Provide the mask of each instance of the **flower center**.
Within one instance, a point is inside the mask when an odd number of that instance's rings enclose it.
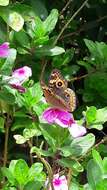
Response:
[[[26,72],[22,69],[19,70],[19,75],[22,75]]]
[[[60,185],[61,184],[61,180],[59,179],[55,179],[53,183],[55,184],[53,185]]]
[[[76,122],[72,119],[70,119],[68,123],[68,127],[69,127]]]

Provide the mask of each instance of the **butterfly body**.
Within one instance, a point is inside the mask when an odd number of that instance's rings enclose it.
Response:
[[[62,109],[66,111],[73,112],[75,110],[76,104],[76,97],[75,93],[72,89],[68,88],[68,84],[66,80],[64,79],[59,70],[55,69],[54,69],[51,74],[49,80],[48,85],[46,85],[42,80],[41,84],[43,91],[45,97],[47,102],[52,106],[54,106],[54,107]]]

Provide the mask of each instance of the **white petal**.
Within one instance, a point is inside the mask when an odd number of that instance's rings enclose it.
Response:
[[[82,126],[79,126],[79,125],[75,123],[76,124],[72,124],[71,127],[68,128],[68,129],[70,133],[74,138],[82,136],[85,134],[86,134],[86,128]]]

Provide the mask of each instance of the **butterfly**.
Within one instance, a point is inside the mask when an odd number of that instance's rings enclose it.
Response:
[[[47,102],[48,103],[52,106],[66,111],[73,112],[75,110],[76,106],[76,97],[75,93],[72,89],[68,88],[68,83],[61,74],[61,72],[59,70],[55,69],[51,72],[49,79],[48,84],[47,86],[44,81],[41,81],[41,85],[45,98]]]

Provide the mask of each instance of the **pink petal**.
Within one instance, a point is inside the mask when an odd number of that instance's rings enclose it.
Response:
[[[21,81],[19,82],[22,82],[27,79],[31,76],[32,76],[32,71],[30,67],[26,66],[23,67],[18,69],[14,71],[12,75],[14,78],[17,78]]]
[[[77,125],[79,124],[73,123],[68,129],[70,133],[74,138],[82,136],[85,134],[87,133],[85,132],[87,132],[85,127],[81,126]]]
[[[64,128],[70,127],[68,126],[71,125],[73,123],[74,123],[73,115],[68,112],[60,110],[58,115],[56,119],[55,118],[55,123],[59,125]]]
[[[24,93],[25,93],[26,89],[22,86],[21,85],[11,84],[11,85],[13,88],[18,90],[19,92]]]
[[[10,43],[6,42],[1,45],[0,46],[0,57],[4,58],[8,57],[9,53],[10,53],[9,44]]]
[[[54,177],[53,181],[53,185],[55,190],[68,190],[67,180],[65,176],[64,175],[59,177]]]
[[[53,108],[49,108],[44,111],[42,116],[43,118],[44,119],[49,123],[51,124],[54,123],[56,118],[57,118],[58,114],[57,109]]]
[[[74,123],[73,115],[68,112],[61,110],[57,108],[48,108],[50,109],[46,109],[43,113],[42,117],[49,123],[54,123],[59,125],[64,128],[69,127],[69,124],[70,126],[73,122]]]
[[[54,190],[68,190],[67,180],[65,176],[64,175],[59,177],[59,174],[55,174],[57,175],[54,175],[53,182]],[[51,188],[48,189],[51,190]]]

